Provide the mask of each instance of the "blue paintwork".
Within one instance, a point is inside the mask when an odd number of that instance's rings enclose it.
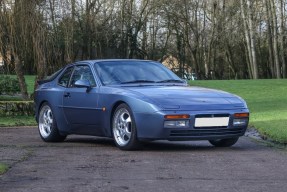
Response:
[[[48,102],[52,109],[60,133],[64,135],[73,134],[82,134],[112,137],[111,126],[111,120],[113,111],[119,103],[126,103],[132,110],[136,123],[138,139],[143,139],[153,140],[157,139],[176,140],[220,139],[243,136],[247,126],[234,128],[232,125],[233,115],[235,113],[249,112],[245,101],[239,97],[229,93],[221,91],[196,87],[190,87],[183,83],[167,83],[149,84],[141,83],[105,86],[101,83],[94,66],[96,62],[105,62],[106,60],[94,60],[88,61],[77,62],[66,67],[83,64],[89,65],[95,78],[97,86],[92,88],[88,93],[85,88],[67,88],[59,86],[57,82],[65,70],[65,69],[53,80],[39,85],[35,92],[36,114],[36,119],[38,119],[38,113],[43,102]],[[224,129],[216,128],[209,130],[198,130],[193,127],[195,116],[199,114],[228,114],[230,117],[230,122],[228,127]],[[190,128],[164,128],[164,114],[190,114]],[[132,62],[138,60],[123,60],[127,62]],[[108,60],[117,62],[122,60]]]

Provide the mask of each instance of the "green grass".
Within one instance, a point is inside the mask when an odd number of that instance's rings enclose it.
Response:
[[[18,96],[1,95],[0,96],[0,101],[23,101],[23,98],[22,100],[21,96],[16,95]]]
[[[254,126],[261,134],[266,136],[270,138],[275,141],[282,143],[287,143],[287,79],[281,80],[269,79],[267,80],[224,80],[202,81],[192,81],[189,83],[193,86],[199,86],[218,89],[230,92],[240,96],[245,99],[247,103],[250,110],[250,126]]]
[[[6,164],[0,163],[0,175],[1,175],[8,171],[9,168]]]
[[[11,117],[7,116],[7,117],[0,116],[0,127],[5,127],[22,126],[35,126],[37,124],[34,116],[15,116]]]
[[[27,75],[26,74],[25,79],[27,86],[27,90],[29,94],[32,94],[34,92],[35,78],[37,76],[31,75]]]

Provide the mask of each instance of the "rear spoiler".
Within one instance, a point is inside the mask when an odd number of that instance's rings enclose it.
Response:
[[[47,79],[43,80],[38,80],[37,83],[39,85],[52,81],[54,79]]]
[[[63,70],[63,68],[57,71],[53,74],[49,76],[45,79],[41,80],[37,80],[37,84],[40,85],[54,80]]]

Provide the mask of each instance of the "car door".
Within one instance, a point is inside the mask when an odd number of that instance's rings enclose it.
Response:
[[[65,117],[71,127],[72,132],[86,134],[95,134],[99,132],[100,120],[100,115],[101,109],[98,108],[98,94],[99,89],[97,88],[93,74],[89,66],[87,65],[79,65],[75,66],[71,77],[68,85],[66,89],[63,94],[63,108]],[[78,87],[74,84],[79,80],[89,80],[91,87],[87,92],[87,88]]]

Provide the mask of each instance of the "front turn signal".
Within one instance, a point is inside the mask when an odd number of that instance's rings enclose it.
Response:
[[[249,113],[236,113],[235,112],[234,117],[239,118],[248,118],[249,117]]]
[[[187,114],[184,114],[180,115],[165,115],[164,118],[167,119],[189,119],[190,117],[191,116]]]

